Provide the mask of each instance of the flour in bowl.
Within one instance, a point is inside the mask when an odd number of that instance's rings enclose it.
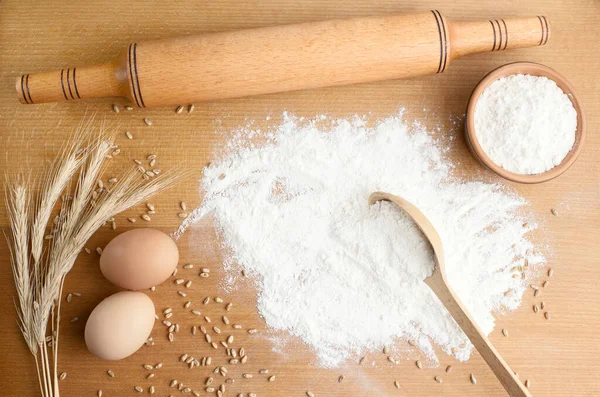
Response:
[[[549,78],[529,75],[515,74],[497,80],[484,90],[475,106],[475,131],[477,139],[483,150],[493,162],[508,171],[519,174],[538,174],[549,170],[560,164],[574,145],[577,126],[577,113],[568,96]]]
[[[201,184],[205,200],[183,224],[177,234],[208,213],[213,213],[227,256],[226,265],[234,275],[237,264],[254,278],[259,292],[257,307],[269,327],[296,335],[314,351],[321,366],[333,367],[368,350],[378,349],[401,338],[412,340],[429,357],[435,361],[434,344],[461,360],[468,359],[473,346],[422,280],[432,273],[434,264],[429,245],[415,225],[400,209],[386,201],[368,206],[368,196],[376,190],[399,195],[415,204],[433,223],[443,240],[449,282],[486,334],[494,328],[493,313],[515,309],[519,305],[526,285],[521,276],[527,259],[531,268],[543,260],[526,236],[534,226],[527,211],[524,199],[498,185],[479,182],[450,181],[452,164],[444,158],[443,150],[431,134],[419,125],[408,126],[401,113],[380,121],[372,128],[361,118],[328,120],[323,117],[308,121],[285,115],[281,124],[271,131],[263,132],[243,127],[228,144],[222,157],[205,169]],[[267,142],[255,147],[250,138],[259,135]]]

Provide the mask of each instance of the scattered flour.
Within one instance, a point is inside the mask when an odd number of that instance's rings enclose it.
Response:
[[[205,169],[202,181],[205,202],[181,225],[178,234],[213,210],[216,224],[232,263],[237,263],[256,279],[259,295],[257,305],[268,326],[298,336],[315,351],[322,366],[333,367],[365,350],[381,348],[399,338],[412,339],[435,362],[434,343],[460,360],[469,359],[472,345],[423,281],[433,271],[433,260],[428,243],[417,228],[401,210],[386,202],[368,206],[367,200],[371,192],[380,190],[400,195],[418,206],[435,225],[443,240],[450,283],[484,331],[489,334],[494,326],[493,312],[515,309],[520,304],[525,282],[513,267],[523,264],[525,256],[532,266],[544,260],[525,236],[535,225],[523,219],[525,201],[497,185],[475,182],[449,182],[450,163],[443,159],[442,151],[431,135],[419,125],[409,127],[400,113],[370,127],[361,119],[323,121],[323,116],[307,122],[285,114],[282,123],[273,131],[265,133],[244,128],[229,143],[224,156]],[[260,136],[267,141],[256,147],[249,138]]]
[[[567,95],[551,80],[545,77],[517,74],[499,79],[490,85],[482,94],[475,107],[475,130],[477,138],[484,152],[497,164],[509,171],[520,174],[539,174],[559,165],[574,145],[577,126],[577,113]]]

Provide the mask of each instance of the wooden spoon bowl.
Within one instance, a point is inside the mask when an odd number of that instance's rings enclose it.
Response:
[[[466,140],[470,150],[474,157],[490,170],[503,178],[516,182],[531,184],[545,182],[557,177],[566,171],[576,160],[582,148],[586,133],[586,126],[584,113],[578,96],[571,85],[562,75],[550,68],[540,64],[528,62],[516,62],[501,66],[487,74],[476,86],[469,100],[466,114],[465,129]],[[492,161],[482,148],[477,138],[475,130],[475,109],[478,101],[484,90],[497,80],[512,74],[525,74],[546,77],[554,81],[557,85],[570,99],[577,113],[577,127],[574,146],[560,164],[546,172],[531,175],[514,173],[506,170]]]

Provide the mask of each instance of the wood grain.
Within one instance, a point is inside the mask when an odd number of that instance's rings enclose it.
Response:
[[[370,113],[373,118],[389,115],[406,106],[407,116],[439,130],[436,135],[453,138],[448,155],[457,163],[456,175],[505,184],[528,199],[541,227],[535,238],[551,248],[548,261],[556,272],[541,296],[552,315],[551,321],[531,311],[534,300],[529,292],[517,312],[497,316],[497,328],[489,337],[498,350],[523,379],[529,379],[533,396],[600,396],[600,322],[599,257],[600,192],[599,139],[596,132],[600,126],[600,68],[595,31],[600,15],[600,5],[596,0],[558,1],[457,1],[445,4],[433,1],[283,0],[255,1],[235,0],[186,2],[58,1],[48,2],[5,0],[0,5],[0,167],[10,175],[23,168],[36,178],[83,118],[92,115],[117,129],[122,152],[107,169],[107,175],[117,175],[122,167],[155,152],[162,170],[179,164],[196,173],[153,200],[159,211],[150,224],[170,232],[179,225],[177,202],[184,199],[191,208],[201,202],[197,184],[202,168],[225,143],[227,134],[219,132],[255,120],[254,125],[261,128],[278,121],[282,109],[307,117],[325,113],[336,116]],[[173,108],[111,112],[111,102],[98,100],[23,106],[15,99],[14,81],[21,74],[66,68],[80,64],[101,64],[113,59],[131,42],[210,32],[341,18],[438,9],[451,19],[488,19],[546,15],[552,22],[553,35],[545,47],[495,52],[456,59],[441,75],[197,104],[194,113],[176,115]],[[195,281],[189,295],[194,302],[217,294],[234,303],[231,320],[260,330],[259,335],[236,334],[236,340],[248,350],[250,358],[243,372],[255,372],[263,366],[278,377],[272,384],[263,379],[241,380],[242,367],[229,366],[236,380],[226,393],[255,392],[260,396],[303,396],[308,389],[320,396],[377,395],[420,396],[505,396],[504,390],[478,354],[462,364],[439,352],[441,366],[418,370],[412,361],[420,357],[403,342],[398,342],[408,353],[400,365],[392,365],[381,352],[371,352],[361,367],[353,359],[340,369],[316,368],[314,353],[290,336],[277,344],[267,334],[255,308],[256,291],[251,282],[245,279],[233,293],[218,288],[224,274],[211,218],[206,218],[180,242],[182,263],[193,263],[211,268],[212,277]],[[568,78],[580,95],[587,116],[589,137],[577,162],[563,176],[542,185],[529,186],[506,183],[483,169],[470,155],[463,140],[462,121],[468,98],[477,81],[493,68],[518,59],[544,63]],[[184,352],[200,356],[211,351],[184,329],[173,344],[169,344],[160,324],[154,329],[156,344],[121,362],[103,362],[87,354],[82,337],[85,318],[101,299],[117,289],[101,277],[96,255],[82,255],[66,282],[66,291],[81,291],[82,297],[65,306],[64,318],[79,316],[81,320],[62,329],[61,369],[69,374],[61,384],[62,396],[93,396],[98,389],[104,390],[104,396],[134,396],[133,385],[156,386],[158,396],[169,395],[168,383],[173,377],[198,389],[208,370],[185,370],[176,359]],[[0,243],[0,329],[4,339],[0,347],[3,396],[37,396],[34,369],[16,325],[13,303],[14,292],[5,243]],[[180,323],[190,326],[195,319],[185,314],[174,284],[167,283],[150,295],[158,307],[174,306]],[[91,248],[105,245],[115,234],[130,228],[124,217],[140,215],[142,206],[117,217],[117,232],[102,228],[87,245]],[[152,381],[146,380],[142,363],[163,361],[165,366]],[[7,225],[4,202],[0,203],[0,228]],[[214,318],[223,309],[209,305],[206,312]],[[478,378],[476,387],[469,382],[470,372]],[[154,122],[150,128],[141,121],[146,116]],[[136,138],[130,141],[123,135],[128,129]],[[110,379],[104,371],[111,368],[117,376]],[[449,375],[442,371],[449,363],[454,367]],[[435,375],[443,376],[442,385],[432,380]],[[501,328],[509,329],[509,337],[501,336]],[[558,216],[550,215],[550,208],[557,208]],[[343,383],[336,382],[340,374],[346,375]],[[393,381],[398,380],[402,388],[396,390]]]

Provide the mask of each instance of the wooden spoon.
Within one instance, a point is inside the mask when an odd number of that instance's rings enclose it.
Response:
[[[410,216],[429,241],[433,248],[436,265],[431,276],[423,280],[436,295],[487,363],[509,395],[513,397],[531,397],[531,394],[499,354],[488,339],[468,313],[464,306],[446,282],[443,248],[441,238],[431,223],[419,209],[409,202],[400,197],[388,193],[376,192],[369,197],[369,205],[378,201],[385,200],[395,203]]]

